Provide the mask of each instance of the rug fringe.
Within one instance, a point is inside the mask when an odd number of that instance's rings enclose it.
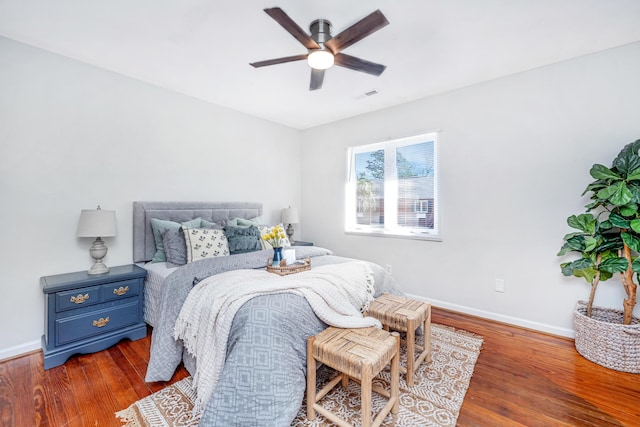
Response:
[[[135,412],[132,408],[133,405],[125,409],[117,412],[115,412],[115,417],[119,419],[121,423],[126,423],[121,427],[138,427],[135,418]]]

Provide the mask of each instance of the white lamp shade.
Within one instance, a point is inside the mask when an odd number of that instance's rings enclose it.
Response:
[[[76,235],[78,237],[109,237],[116,236],[117,232],[115,211],[111,210],[103,210],[99,208],[94,210],[82,210],[78,224]]]
[[[299,223],[299,219],[297,209],[295,208],[290,207],[282,210],[281,219],[281,220],[283,224],[295,224]]]

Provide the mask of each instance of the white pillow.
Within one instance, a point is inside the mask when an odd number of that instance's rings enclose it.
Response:
[[[268,249],[273,249],[272,245],[266,241],[262,240],[262,236],[269,233],[272,227],[268,226],[260,225],[256,226],[259,228],[261,236],[261,241],[263,250]],[[288,236],[285,235],[285,237],[283,243],[283,247],[287,247],[291,246]],[[279,223],[280,227],[286,232],[286,230],[282,223]]]
[[[185,238],[187,257],[187,263],[206,258],[224,256],[230,255],[228,241],[223,230],[195,228],[182,228]]]

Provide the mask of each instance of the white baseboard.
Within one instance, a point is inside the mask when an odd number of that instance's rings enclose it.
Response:
[[[517,326],[569,338],[574,338],[574,333],[573,329],[562,328],[551,325],[531,321],[523,319],[482,310],[470,307],[449,303],[442,301],[430,299],[420,296],[411,294],[407,294],[408,297],[422,301],[429,302],[434,306],[475,316]]]
[[[0,349],[0,361],[8,359],[38,350],[41,348],[41,340],[37,340],[4,349]]]

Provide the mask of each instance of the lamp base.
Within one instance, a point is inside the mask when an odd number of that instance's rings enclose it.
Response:
[[[288,224],[287,228],[286,229],[286,233],[291,244],[292,245],[296,244],[295,243],[294,238],[293,240],[294,229],[292,225],[293,224]]]
[[[93,266],[86,272],[91,275],[103,274],[109,272],[109,268],[103,263],[101,262],[97,262],[93,264]]]
[[[94,261],[93,266],[88,270],[88,274],[93,275],[98,274],[102,274],[107,273],[109,269],[102,261],[107,253],[108,249],[101,238],[97,237],[93,243],[89,250],[90,254]]]

